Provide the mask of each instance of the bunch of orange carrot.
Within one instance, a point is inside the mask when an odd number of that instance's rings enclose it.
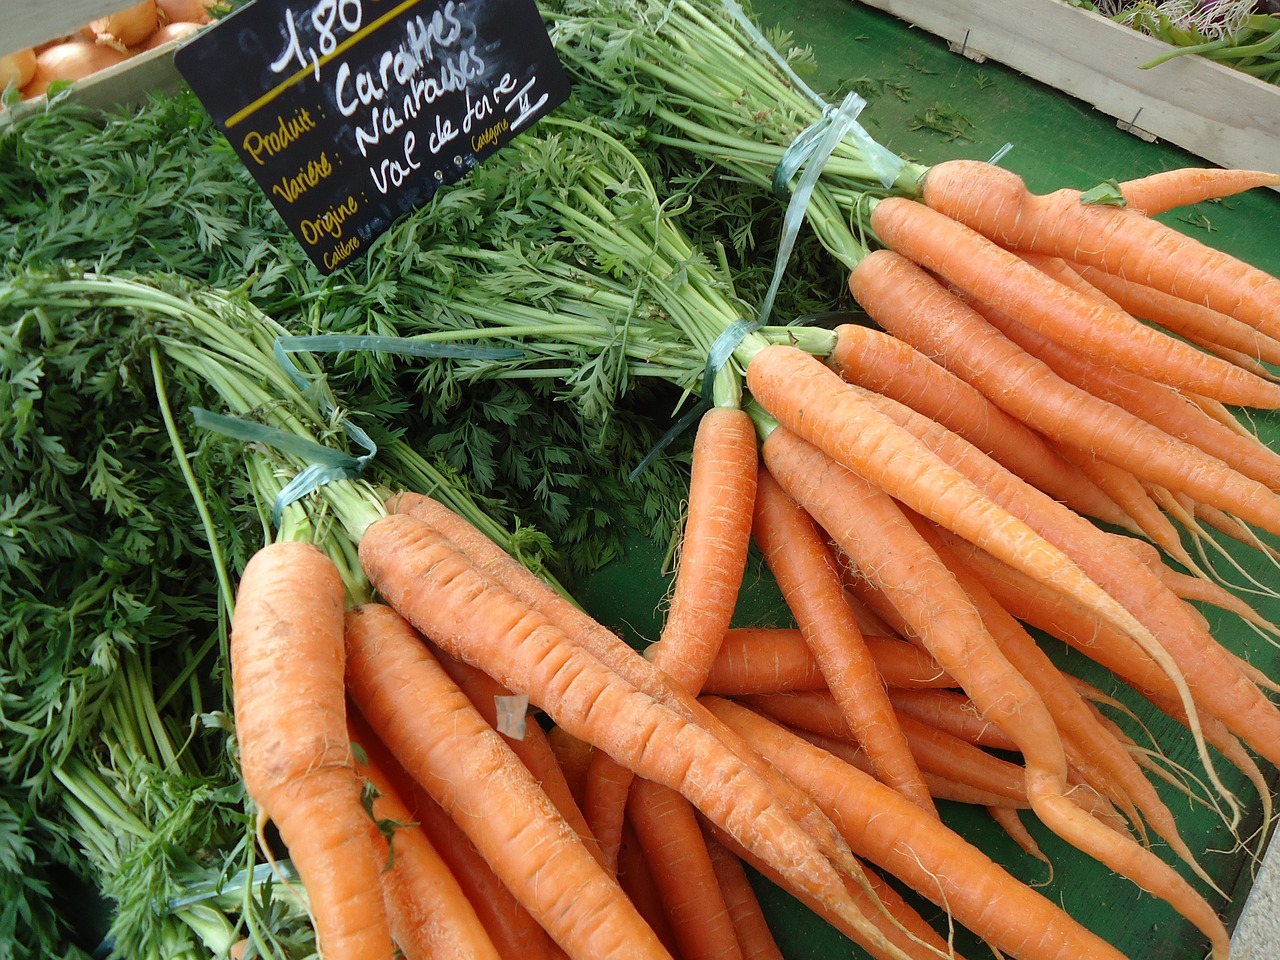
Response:
[[[849,289],[880,329],[839,327],[827,365],[789,346],[765,346],[747,359],[746,383],[766,422],[763,460],[814,547],[828,546],[831,590],[843,575],[863,602],[901,634],[922,645],[1023,758],[1027,803],[1049,829],[1169,903],[1202,931],[1216,956],[1228,955],[1228,933],[1206,900],[1139,840],[1151,828],[1211,886],[1125,742],[1095,711],[1089,693],[1058,672],[1019,620],[1057,635],[1104,665],[1191,729],[1213,782],[1224,792],[1204,743],[1211,743],[1257,784],[1269,810],[1268,787],[1248,751],[1276,764],[1280,713],[1267,695],[1275,683],[1219,644],[1186,597],[1217,604],[1258,621],[1244,604],[1209,578],[1176,573],[1151,548],[1152,543],[1198,572],[1181,534],[1205,524],[1270,553],[1276,524],[1275,455],[1239,425],[1225,404],[1275,410],[1278,385],[1259,363],[1236,364],[1211,331],[1247,328],[1257,344],[1274,341],[1280,282],[1150,219],[1169,204],[1276,179],[1251,173],[1203,177],[1189,170],[1130,186],[1127,207],[1086,204],[1077,191],[1032,197],[1017,178],[991,165],[953,161],[925,174],[921,202],[895,197],[876,202],[869,223],[882,247],[853,267]],[[1191,346],[1135,305],[1159,300],[1170,318],[1195,314],[1208,322],[1200,347]],[[829,681],[850,730],[858,732],[854,702]],[[803,627],[799,595],[781,583]],[[1084,517],[1115,524],[1127,534],[1107,533]]]
[[[936,800],[981,805],[1032,854],[1041,855],[1019,814],[1027,811],[1064,840],[1169,904],[1198,929],[1218,960],[1229,956],[1228,930],[1199,885],[1220,894],[1151,779],[1159,770],[1103,709],[1109,698],[1056,665],[1029,627],[1064,641],[1104,666],[1188,729],[1223,805],[1235,803],[1213,766],[1224,757],[1256,785],[1269,811],[1269,786],[1254,757],[1280,761],[1275,682],[1218,643],[1190,600],[1218,605],[1267,632],[1276,629],[1198,567],[1182,536],[1205,525],[1268,552],[1278,525],[1273,453],[1235,422],[1226,404],[1274,409],[1276,382],[1202,327],[1195,353],[1117,295],[1126,288],[1232,330],[1247,325],[1262,357],[1280,307],[1280,282],[1175,235],[1140,210],[1160,208],[1152,183],[1188,184],[1191,173],[1131,185],[1128,208],[1017,193],[1001,205],[1011,230],[948,206],[945,164],[931,170],[922,201],[881,199],[870,221],[882,246],[852,270],[850,290],[879,327],[849,324],[830,331],[830,350],[799,349],[760,329],[741,336],[731,360],[743,370],[747,400],[714,406],[699,421],[679,563],[661,636],[642,656],[434,499],[401,493],[359,535],[360,564],[379,600],[346,610],[342,579],[323,552],[291,542],[267,546],[244,573],[232,633],[237,729],[247,789],[278,829],[306,885],[325,956],[494,956],[744,958],[779,957],[741,862],[773,880],[876,957],[956,956],[954,948],[883,877],[887,874],[1005,955],[1035,960],[1123,955],[941,822]],[[761,552],[796,622],[793,629],[732,627],[751,544]],[[528,701],[543,719],[503,737],[496,708]],[[1002,172],[958,163],[961,183]],[[1158,837],[1194,879],[1153,851]],[[1221,294],[1228,268],[1248,284]]]
[[[834,753],[807,742],[747,699],[694,698],[699,679],[682,685],[539,580],[458,515],[430,498],[405,493],[360,538],[360,563],[383,599],[347,609],[343,580],[331,558],[313,545],[284,540],[261,549],[245,570],[237,596],[231,644],[237,732],[246,788],[279,833],[306,888],[324,957],[388,957],[393,945],[409,957],[780,957],[738,857],[759,868],[878,957],[950,956],[950,947],[874,871],[887,870],[946,907],[1012,957],[1121,956],[1040,895],[1017,881],[940,822],[924,801],[909,799]],[[607,765],[635,779],[621,792],[626,812],[615,837],[592,792],[593,770]],[[549,733],[532,721],[516,736],[500,736],[498,708],[518,691],[556,723]],[[987,901],[998,892],[1020,906],[998,922],[985,919]],[[720,658],[715,644],[701,658],[708,676]],[[919,656],[899,669],[935,669]],[[755,499],[751,483],[732,506]]]

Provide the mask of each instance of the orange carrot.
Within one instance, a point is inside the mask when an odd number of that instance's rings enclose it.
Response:
[[[793,615],[856,739],[866,752],[881,779],[930,812],[936,812],[926,786],[897,721],[882,680],[862,634],[849,609],[836,565],[810,516],[785,493],[766,468],[760,468],[752,532]]]
[[[666,787],[637,777],[632,783],[627,805],[627,813],[650,869],[681,957],[685,960],[743,960],[731,915],[723,898],[707,846],[693,809],[683,797]]]
[[[1005,802],[1029,806],[1025,770],[1017,764],[989,753],[969,742],[909,715],[899,717],[899,723],[922,770],[926,773],[1002,798]],[[735,701],[798,731],[856,744],[846,723],[831,698],[818,690],[780,694],[742,696]]]
[[[1078,352],[1042,336],[1009,318],[991,310],[983,317],[1011,340],[1045,364],[1065,381],[1155,426],[1178,441],[1193,445],[1205,454],[1222,461],[1246,476],[1272,489],[1280,488],[1280,458],[1255,438],[1251,439],[1210,416],[1199,406],[1186,400],[1178,390],[1112,365],[1104,365]]]
[[[920,647],[897,636],[883,636],[869,635],[865,638],[879,672],[890,687],[907,690],[914,689],[935,689],[955,687],[956,683],[937,663],[935,659]]]
[[[865,604],[852,594],[846,592],[846,599],[860,628],[869,637],[893,637],[894,631]],[[836,555],[837,560],[841,559],[833,544],[828,538],[828,544]]]
[[[865,869],[875,899],[868,903],[866,909],[876,908],[886,916],[882,926],[886,933],[905,949],[910,949],[913,956],[928,958],[942,957],[946,960],[965,960],[950,940],[942,937],[897,890],[872,869]]]
[[[1280,635],[1280,626],[1263,617],[1243,599],[1221,585],[1203,577],[1182,573],[1166,565],[1156,551],[1147,544],[1127,538],[1120,538],[1121,542],[1136,553],[1161,579],[1176,595],[1186,600],[1202,603],[1232,613],[1241,619],[1272,635]],[[1260,673],[1253,678],[1255,682],[1273,682]]]
[[[1156,499],[1189,530],[1199,534],[1206,526],[1264,554],[1274,562],[1280,559],[1280,553],[1275,546],[1262,539],[1256,531],[1236,517],[1217,507],[1199,502],[1179,491],[1171,491],[1149,484],[1151,495]]]
[[[689,693],[625,642],[547,584],[463,518],[439,502],[419,494],[401,493],[392,498],[387,508],[406,513],[434,528],[460,547],[476,567],[539,612],[584,649],[637,688],[682,716],[709,730],[769,784],[774,797],[811,836],[838,869],[856,875],[858,865],[829,820],[805,794],[781,776],[732,731],[713,716]],[[583,808],[590,806],[584,794]]]
[[[1104,304],[1108,307],[1154,324],[1231,363],[1262,379],[1274,381],[1278,378],[1258,358],[1265,354],[1280,358],[1280,343],[1264,336],[1256,330],[1223,314],[1083,265],[1058,258],[1023,251],[1018,253],[1023,259],[1060,282]],[[1189,396],[1192,392],[1184,388],[1179,393]]]
[[[1105,555],[1114,545],[1094,526],[1031,486],[1005,471],[962,439],[936,423],[887,398],[868,393],[866,399],[922,442],[925,446],[986,493],[997,499],[1001,506],[1018,511],[1018,515],[1047,525],[1047,529],[1058,533],[1061,526],[1069,527],[1081,542],[1091,542],[1098,555]],[[1131,651],[1144,651],[1144,655],[1161,666],[1177,688],[1180,673],[1161,645],[1111,622],[1114,636],[1127,636]],[[1019,568],[1020,574],[1050,592],[1071,593],[1014,559],[1003,557],[1001,562]],[[1163,589],[1157,578],[1143,577],[1150,571],[1141,571],[1132,582],[1153,588],[1157,594]],[[874,596],[859,595],[863,602],[880,609]],[[1100,622],[1109,620],[1096,606],[1092,613]],[[1077,558],[1086,558],[1092,563],[1094,555],[1075,550]],[[1072,600],[1083,609],[1089,605],[1076,594]],[[856,580],[847,577],[846,583],[850,590],[858,590]],[[1074,550],[1072,542],[1063,536],[1062,543]],[[1177,606],[1178,613],[1189,613],[1189,607]],[[949,530],[954,539],[965,540]],[[1119,567],[1127,567],[1122,556]]]
[[[1017,744],[997,727],[979,715],[970,698],[951,688],[956,684],[948,678],[947,686],[936,686],[893,689],[891,684],[888,693],[888,703],[898,717],[905,714],[972,744],[1006,750],[1017,750]],[[833,709],[836,702],[829,687],[824,684],[805,688],[740,690],[734,692],[738,696],[792,692],[806,695],[796,698],[795,702],[823,703],[824,707]],[[886,603],[879,607],[887,618],[901,620],[890,604]],[[916,651],[928,659],[928,655],[913,645],[899,641],[891,641],[897,646]],[[873,600],[877,594],[869,593],[866,599]],[[900,627],[907,632],[910,628],[904,623]]]
[[[522,738],[507,737],[508,745],[534,777],[560,813],[597,858],[601,858],[598,842],[591,833],[544,731],[536,722],[526,723]],[[511,692],[481,670],[450,656],[434,647],[432,653],[490,726],[497,728],[497,698],[512,696]]]
[[[1029,810],[1030,804],[1026,797],[1022,771],[1013,764],[991,756],[996,763],[993,768],[1001,771],[997,790],[976,783],[982,779],[982,773],[966,769],[964,781],[937,773],[926,763],[923,772],[934,799],[985,807],[1005,806]],[[784,724],[789,731],[854,766],[868,775],[872,775],[869,762],[859,746],[851,741]],[[928,751],[920,751],[919,755],[924,759]]]
[[[1125,181],[1120,184],[1121,191],[1130,208],[1149,216],[1155,216],[1173,209],[1201,202],[1222,199],[1257,188],[1280,185],[1280,174],[1262,171],[1225,168],[1182,167],[1150,174],[1140,178]]]
[[[867,577],[885,593],[923,643],[972,698],[983,715],[1001,727],[1018,744],[1026,762],[1028,799],[1044,824],[1072,844],[1166,900],[1205,934],[1217,952],[1225,956],[1229,937],[1214,909],[1168,864],[1138,844],[1118,842],[1115,833],[1097,822],[1069,798],[1068,767],[1059,731],[1038,690],[1005,658],[969,597],[889,496],[781,427],[770,433],[762,448],[765,464],[787,491],[801,503]]]
[[[678,946],[668,918],[654,877],[633,826],[630,822],[624,822],[618,857],[618,881],[638,910],[673,957],[678,957]]]
[[[851,272],[849,284],[856,298],[882,326],[924,352],[938,356],[950,369],[1029,425],[1060,442],[1085,450],[1171,489],[1183,490],[1198,500],[1225,509],[1265,529],[1280,533],[1280,498],[1266,486],[1241,475],[1194,447],[1151,427],[1148,423],[1065,382],[1010,337],[1016,325],[1003,311],[974,311],[909,260],[888,251],[875,251]],[[1036,331],[1019,324],[1019,339],[1038,337]]]
[[[1271,823],[1272,797],[1272,786],[1255,761],[1236,738],[1221,724],[1209,717],[1204,727],[1206,739],[1238,769],[1254,787],[1261,801],[1262,823]],[[1156,697],[1151,698],[1152,703],[1170,717],[1187,726],[1187,714],[1180,703]]]
[[[796,824],[756,769],[708,731],[645,694],[595,658],[539,612],[475,569],[465,555],[429,525],[408,515],[392,513],[375,520],[365,531],[358,548],[362,565],[373,586],[420,631],[455,656],[481,667],[510,689],[527,694],[555,722],[604,751],[637,774],[677,790],[706,815],[766,861],[777,865],[788,879],[790,889],[806,890],[880,942],[882,936],[853,905],[837,872],[813,839]]]
[[[1194,434],[1197,446],[1263,484],[1268,478],[1258,465],[1257,447],[1266,450],[1216,401],[1187,402],[1183,393],[1113,365],[1103,366],[1080,353],[1035,333],[1019,324],[1001,326],[1006,334],[1021,333],[1018,343],[1070,383],[1119,406],[1179,439],[1191,442]],[[1153,540],[1188,568],[1197,569],[1197,564],[1184,547],[1178,531],[1137,477],[1088,451],[1060,443],[1056,453],[1072,464],[1121,509],[1121,519],[1110,522]],[[1114,302],[1076,272],[1065,260],[1025,252],[1022,259],[1085,294],[1115,307]],[[1025,478],[1050,495],[1074,506],[1056,491],[1024,473]],[[990,320],[1008,319],[992,310]],[[1207,410],[1211,407],[1222,422],[1215,422]],[[1211,442],[1198,442],[1202,435]],[[1236,452],[1234,457],[1225,456],[1228,451]]]
[[[617,871],[617,858],[626,806],[634,775],[632,771],[602,750],[594,750],[588,765],[582,791],[583,800],[582,807],[584,818],[593,836],[597,837],[603,863],[608,870]]]
[[[1107,654],[1122,664],[1132,648],[1159,668],[1184,704],[1192,701],[1185,676],[1163,645],[1177,645],[1188,662],[1195,664],[1199,686],[1205,701],[1219,705],[1240,735],[1261,752],[1274,751],[1276,741],[1266,732],[1279,718],[1274,707],[1240,673],[1186,606],[1131,557],[1117,556],[1099,529],[1003,469],[952,432],[885,397],[843,383],[844,394],[819,382],[829,374],[804,354],[784,347],[773,353],[768,376],[754,376],[756,398],[785,412],[786,419],[845,464],[857,467],[915,510],[999,555],[1003,561],[1053,591],[1064,591],[1117,629],[1109,632],[1127,640]],[[1126,608],[1118,618],[1107,611],[1110,594],[1097,604],[1086,593],[1102,589],[1086,577],[1082,588],[1066,584],[1083,570],[1070,568],[1051,578],[1038,563],[1028,562],[1037,541],[1032,537],[1025,552],[1011,549],[1005,535],[981,536],[981,525],[965,525],[995,504],[992,523],[999,524],[1002,510],[1038,527],[1052,543],[1129,603],[1144,621],[1135,628],[1124,620],[1135,616]],[[873,456],[878,444],[884,442],[883,422],[868,414],[864,405],[908,432],[905,442],[900,436],[891,453]],[[1189,725],[1207,772],[1215,786],[1230,803],[1230,794],[1217,777],[1191,711]],[[929,457],[937,457],[954,471],[943,481],[932,480],[929,488],[900,481],[936,471]],[[959,497],[967,508],[937,509],[935,488]],[[1014,524],[1006,532],[1022,536],[1021,528]],[[762,350],[753,365],[769,353]]]
[[[815,358],[790,346],[772,345],[757,352],[747,367],[747,383],[756,401],[781,424],[824,451],[831,459],[854,471],[917,512],[994,551],[1011,564],[1075,594],[1106,617],[1138,637],[1150,638],[1149,631],[1066,556],[1061,544],[1053,544],[982,492],[978,486],[879,407],[887,399],[849,384]]]
[[[1188,402],[1200,407],[1207,415],[1240,434],[1256,440],[1258,435],[1238,418],[1230,407],[1220,402],[1189,391],[1181,391],[1181,395],[1186,398]]]
[[[891,789],[744,708],[723,700],[706,698],[713,711],[752,739],[789,776],[806,787],[839,825],[855,849],[946,910],[963,925],[1001,951],[1021,960],[1108,958],[1119,960],[1121,954],[1035,891],[1015,879],[948,828],[913,805]],[[998,901],[1000,910],[989,908]]]
[[[1010,513],[1031,524],[1119,600],[1144,626],[1145,632],[1122,628],[1108,631],[1100,637],[1128,637],[1120,648],[1129,652],[1107,651],[1117,673],[1126,674],[1124,661],[1140,648],[1143,661],[1153,661],[1172,683],[1175,695],[1184,705],[1197,704],[1195,710],[1212,712],[1261,755],[1280,756],[1280,713],[1206,629],[1202,618],[1128,551],[1119,551],[1102,530],[1016,477],[1000,469],[957,436],[887,399],[872,395],[867,398],[911,430]],[[1198,734],[1195,711],[1188,716],[1207,774],[1229,803],[1230,794],[1218,779]],[[1081,595],[1036,575],[1036,571],[1021,564],[1021,573],[1050,588],[1073,594],[1072,601],[1088,608]],[[1018,557],[1001,556],[1003,562],[1019,567]],[[1092,615],[1116,625],[1095,607]],[[999,545],[989,540],[982,545],[991,552]]]
[[[924,751],[933,747],[920,744],[918,735],[925,730],[931,731],[933,742],[940,737],[956,741],[966,747],[987,741],[985,745],[1003,749],[1017,749],[1008,742],[1001,744],[1002,732],[992,728],[975,725],[971,709],[960,700],[950,708],[950,716],[936,717],[922,709],[916,709],[913,716],[928,725],[913,732],[909,723],[903,721],[916,753],[924,761]],[[1056,668],[1046,662],[1027,662],[1028,654],[1024,651],[1018,660],[1019,646],[1027,644],[1027,639],[1021,630],[998,610],[990,611],[982,606],[987,602],[982,586],[964,578],[951,561],[943,551],[943,545],[931,540],[931,544],[963,583],[966,592],[982,609],[983,617],[992,633],[1013,663],[1021,663],[1020,669],[1034,682],[1057,678]],[[1061,689],[1055,690],[1055,685],[1039,686],[1047,706],[1054,713],[1059,714],[1064,727],[1064,735],[1080,723],[1080,718],[1071,719],[1071,712],[1079,713],[1079,708],[1070,703],[1062,704],[1062,698],[1076,699],[1074,693],[1076,685],[1073,677],[1065,677],[1061,679],[1070,689],[1060,685]],[[900,621],[900,630],[910,633],[910,629],[882,595],[871,589],[865,583],[850,579],[850,589],[858,590],[868,604],[872,604],[889,620]],[[1091,769],[1097,765],[1092,759],[1082,755],[1074,740],[1064,736],[1064,749],[1069,751],[1069,758],[1073,764],[1067,776],[1074,777],[1076,764],[1085,769]],[[911,704],[895,703],[895,710],[900,708],[900,716],[911,717]],[[938,534],[932,527],[922,526],[918,516],[913,518],[923,535]],[[1128,810],[1134,806],[1125,796],[1119,797]],[[965,803],[979,803],[979,800],[965,800]],[[1107,796],[1115,796],[1115,790],[1110,790]],[[891,691],[891,696],[897,697],[898,691]],[[956,692],[942,690],[922,692]],[[987,800],[983,804],[991,807],[991,801]],[[931,767],[936,777],[938,768]],[[1097,808],[1093,805],[1093,812],[1097,814]],[[899,691],[906,694],[914,691]],[[1105,744],[1114,748],[1115,744]],[[972,550],[972,545],[965,543]]]
[[[413,817],[447,863],[472,905],[503,960],[565,960],[566,956],[541,926],[518,901],[481,855],[472,842],[423,787],[398,768],[403,794],[408,797]]]
[[[1036,336],[1024,327],[1013,326],[1005,333],[1048,365],[1065,380],[1151,423],[1170,435],[1196,446],[1206,453],[1221,460],[1238,471],[1274,489],[1280,489],[1280,457],[1252,434],[1229,426],[1175,389],[1113,366],[1100,365],[1083,355]]]
[[[988,806],[987,811],[992,818],[1021,849],[1036,859],[1052,867],[1052,863],[1045,854],[1020,818],[1016,808],[1005,806]]]
[[[749,415],[736,407],[714,407],[701,417],[693,449],[689,487],[688,510],[669,610],[659,639],[647,649],[646,657],[694,696],[700,691],[734,611],[749,549],[751,508],[755,497],[757,448],[754,425]],[[607,864],[615,860],[630,780],[630,774],[605,753],[599,753],[589,768],[586,791],[588,820],[601,845]]]
[[[911,960],[965,960],[918,913],[897,891],[870,868],[862,867],[867,885],[856,884],[852,879],[846,880],[849,895],[876,926],[883,944],[869,941],[861,930],[850,925],[845,918],[832,912],[823,904],[802,896],[797,898],[813,912],[860,947],[874,960],[888,960],[889,956],[905,957]],[[713,836],[733,853],[775,884],[782,885],[779,875],[768,865],[758,861],[717,828],[707,825]]]
[[[1014,472],[1084,514],[1109,523],[1126,526],[1127,516],[1084,475],[1055,451],[1042,436],[997,406],[977,389],[900,338],[866,327],[844,324],[836,328],[835,348],[826,361],[846,380],[893,398],[947,426]]]
[[[371,805],[373,819],[368,826],[385,863],[381,878],[394,940],[407,960],[500,960],[500,956],[464,891],[409,810],[384,766],[382,744],[376,744],[374,734],[354,708],[348,709],[348,723],[353,743],[360,748],[356,771],[375,789]]]
[[[1128,471],[1087,451],[1068,445],[1060,445],[1059,450],[1065,458],[1073,462],[1115,501],[1132,519],[1131,527],[1191,569],[1198,569],[1198,565],[1183,543],[1180,530],[1170,517],[1163,511],[1161,503],[1151,493],[1152,488]]]
[[[235,722],[244,787],[259,809],[259,831],[268,819],[275,824],[306,889],[320,947],[328,956],[387,960],[394,948],[379,882],[380,865],[350,748],[345,715],[343,621],[346,590],[333,560],[312,544],[282,541],[260,548],[246,564],[237,592],[230,643]]]
[[[1083,280],[1108,297],[1127,312],[1185,338],[1212,352],[1219,353],[1218,347],[1271,363],[1280,363],[1280,341],[1263,334],[1254,327],[1236,320],[1229,315],[1087,265],[1069,264]]]
[[[818,664],[799,630],[790,628],[737,627],[727,631],[716,661],[704,686],[704,692],[725,695],[780,692],[823,688],[827,686]],[[955,683],[924,650],[915,645],[891,636],[863,635],[879,673],[890,687],[911,688],[953,687]]]
[[[1039,583],[958,537],[943,533],[943,538],[952,553],[962,558],[970,570],[977,575],[985,587],[1012,616],[1068,643],[1144,694],[1157,691],[1177,700],[1176,688],[1166,673],[1132,640],[1095,616],[1067,595]]]
[[[977,700],[997,690],[1018,690],[1026,684],[993,650],[984,651],[984,658],[975,656],[985,634],[975,610],[950,584],[951,576],[943,574],[941,564],[888,496],[862,478],[825,457],[820,451],[781,426],[771,430],[762,447],[766,464],[781,485],[811,514],[871,582],[876,585],[944,668]],[[1036,709],[1036,696],[1026,687],[1017,696],[1006,694],[1004,706],[989,711],[982,702],[978,708],[1003,727],[1012,728],[1015,716],[1024,729],[1032,728],[1028,718]],[[1051,727],[1043,734],[1051,746],[1057,739]],[[981,670],[993,670],[993,677],[977,682]],[[966,638],[969,650],[959,650],[960,638]],[[888,545],[892,543],[896,556],[889,554]],[[947,617],[955,621],[944,627]]]
[[[757,441],[753,420],[739,408],[716,407],[703,414],[692,454],[687,516],[669,608],[660,637],[646,652],[646,657],[693,694],[699,693],[732,616],[745,569],[751,531],[750,520],[757,487]]]
[[[741,860],[714,837],[710,830],[705,830],[706,845],[721,893],[733,922],[743,960],[784,960]]]
[[[1124,652],[1128,640],[1065,596],[1045,588],[962,540],[944,535],[952,551],[963,556],[970,568],[1006,609],[1019,619],[1066,643],[1101,664],[1160,709],[1189,728],[1202,732],[1207,742],[1215,747],[1254,783],[1261,784],[1256,764],[1239,745],[1224,724],[1202,704],[1194,721],[1190,718],[1167,676],[1135,647],[1127,656]],[[1240,675],[1256,685],[1247,665],[1223,650]]]
[[[347,684],[352,697],[373,730],[410,775],[416,779],[463,830],[513,894],[571,958],[638,957],[670,958],[666,951],[609,874],[604,871],[500,735],[485,722],[407,622],[388,606],[367,604],[347,614]]]
[[[1077,191],[1062,190],[1044,196],[1030,194],[1020,177],[993,165],[969,161],[950,161],[932,167],[923,184],[923,198],[930,207],[1011,249],[1023,249],[1085,263],[1228,314],[1275,337],[1280,329],[1276,304],[1280,302],[1280,280],[1240,260],[1197,241],[1137,211],[1111,206],[1081,203]]]
[[[894,690],[889,693],[894,709],[899,715],[905,714],[975,745],[1001,750],[1012,751],[1018,749],[1016,742],[998,727],[979,714],[971,698],[956,690]]]
[[[972,599],[1007,657],[1034,684],[1057,721],[1071,766],[1082,773],[1087,783],[1116,803],[1135,821],[1138,810],[1178,855],[1208,884],[1214,885],[1180,835],[1174,815],[1143,774],[1126,749],[1096,717],[1074,687],[1017,620],[1003,607],[981,582],[947,546],[942,534],[922,519],[916,525]]]
[[[1050,278],[1018,256],[969,227],[916,201],[892,196],[878,202],[871,216],[872,227],[886,246],[959,289],[980,306],[998,309],[1041,333],[1105,361],[1117,363],[1153,379],[1194,390],[1229,403],[1273,409],[1280,407],[1280,384],[1269,382],[1158,330]],[[1071,258],[1057,250],[1036,250],[1043,253]],[[862,273],[869,258],[864,258],[853,270]]]
[[[1145,482],[1122,467],[1082,449],[1063,444],[1059,448],[1064,457],[1074,462],[1116,501],[1131,517],[1139,535],[1149,540],[1189,569],[1200,572],[1200,565],[1182,541],[1182,530],[1165,509],[1165,498],[1155,492],[1165,490],[1155,484]]]
[[[560,727],[554,725],[547,733],[548,743],[555,757],[576,804],[581,808],[583,804],[583,794],[586,774],[594,749],[590,744],[575,737]]]
[[[1206,740],[1217,749],[1244,774],[1257,791],[1262,803],[1262,823],[1271,823],[1272,798],[1270,786],[1260,767],[1240,742],[1212,717],[1202,718]],[[1184,785],[1178,782],[1143,751],[1114,721],[1102,714],[1097,705],[1106,704],[1133,715],[1125,706],[1096,688],[1077,680],[1077,685],[1083,698],[1090,703],[1100,723],[1113,730],[1117,739],[1130,744],[1139,762],[1159,776],[1183,790]],[[1154,696],[1149,701],[1167,715],[1186,726],[1187,717],[1180,703]]]
[[[768,693],[799,689],[823,689],[827,684],[816,659],[798,629],[786,627],[739,627],[728,630],[703,688],[703,692],[728,696],[755,692]]]

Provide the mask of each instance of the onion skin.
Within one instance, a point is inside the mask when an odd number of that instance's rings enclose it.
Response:
[[[142,43],[154,33],[161,23],[157,0],[144,0],[127,8],[91,22],[89,27],[98,43],[119,48],[128,48]]]
[[[72,40],[43,49],[37,56],[35,71],[30,81],[22,88],[23,96],[28,99],[46,93],[50,84],[60,80],[79,80],[107,67],[123,62],[129,55],[111,46],[85,40]]]
[[[170,24],[183,23],[203,24],[211,22],[212,18],[208,11],[208,6],[217,0],[156,0],[157,5],[166,22]]]
[[[63,43],[74,40],[92,40],[93,38],[87,27],[84,27],[72,34],[68,34],[53,38],[35,45],[33,49],[38,55],[45,50]]]
[[[36,54],[34,49],[27,48],[0,57],[0,91],[12,85],[19,88],[26,86],[34,76],[36,69]]]

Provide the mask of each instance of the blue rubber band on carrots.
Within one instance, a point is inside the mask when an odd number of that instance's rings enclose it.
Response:
[[[278,494],[272,508],[272,522],[278,526],[286,507],[331,481],[357,478],[377,453],[377,446],[365,431],[343,416],[336,420],[348,437],[367,452],[359,456],[352,456],[290,433],[255,422],[227,416],[196,408],[193,413],[197,426],[250,443],[259,443],[289,454],[308,463]],[[518,348],[483,346],[466,343],[433,342],[401,337],[365,335],[327,335],[305,336],[281,335],[273,342],[273,354],[292,381],[325,415],[337,414],[336,405],[327,391],[324,376],[305,373],[290,357],[290,353],[315,352],[364,351],[439,358],[507,359],[522,356],[524,352]]]
[[[245,419],[220,414],[194,407],[192,413],[196,426],[248,443],[258,443],[308,461],[308,466],[296,475],[278,494],[272,508],[272,522],[278,527],[285,508],[325,483],[358,477],[377,453],[376,445],[365,431],[344,419],[340,423],[348,436],[367,451],[356,457],[280,429]]]

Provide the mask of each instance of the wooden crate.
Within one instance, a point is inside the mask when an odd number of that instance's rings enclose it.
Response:
[[[1148,140],[1160,139],[1224,167],[1270,170],[1280,169],[1280,88],[1202,57],[1181,56],[1151,69],[1140,66],[1169,49],[1164,43],[1062,0],[861,0],[867,6],[880,9],[946,40],[952,50],[976,60],[989,58],[1084,101],[1116,119],[1118,126]]]
[[[127,0],[18,0],[6,0],[8,20],[2,54],[37,45],[58,37],[72,33],[93,20],[127,8],[133,4]]]
[[[97,109],[140,103],[149,93],[176,88],[181,78],[173,64],[173,52],[180,42],[170,41],[154,49],[137,54],[126,61],[98,72],[74,84],[68,95],[80,102]],[[127,0],[5,0],[9,19],[0,53],[8,53],[41,44],[76,31],[93,20],[132,6]],[[35,105],[44,101],[43,96],[25,102]]]

